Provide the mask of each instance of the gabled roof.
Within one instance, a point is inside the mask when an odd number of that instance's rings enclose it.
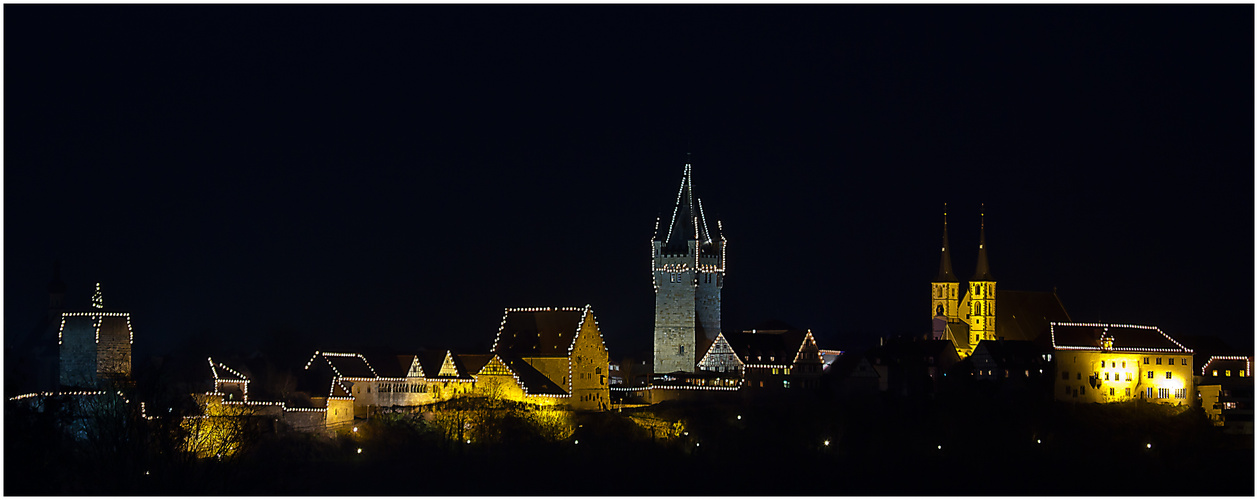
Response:
[[[564,389],[526,362],[516,356],[499,354],[499,357],[514,373],[529,395],[564,396],[568,394]]]
[[[1099,351],[1108,350],[1119,352],[1172,352],[1191,353],[1193,352],[1154,326],[1094,323],[1062,323],[1054,322],[1049,324],[1052,343],[1054,349]],[[1112,339],[1112,345],[1108,348],[1103,347],[1103,336]]]
[[[1033,363],[1040,359],[1043,353],[1032,341],[1016,341],[982,340],[975,349],[974,356],[982,358],[982,351],[989,356],[997,366],[1020,366],[1029,362]]]
[[[386,378],[402,378],[406,377],[415,356],[409,354],[403,355],[381,352],[361,352],[367,363],[379,377]]]
[[[582,308],[507,308],[491,352],[527,356],[547,356],[566,357],[575,339],[589,306]]]
[[[222,363],[214,361],[212,357],[207,358],[210,367],[211,375],[215,381],[249,381],[249,376]]]
[[[482,369],[494,356],[493,354],[460,354],[455,356],[469,375],[474,375],[479,374]]]
[[[326,363],[330,365],[337,376],[351,378],[378,378],[379,376],[372,366],[367,362],[364,356],[358,353],[347,353],[317,352],[316,357],[322,358]]]
[[[958,350],[968,349],[969,345],[970,331],[969,324],[965,322],[946,322],[946,330],[948,335],[953,343],[954,349]]]
[[[1207,376],[1210,370],[1235,370],[1239,377],[1240,370],[1244,370],[1247,379],[1253,377],[1252,370],[1253,356],[1211,356],[1202,363],[1201,372],[1201,376]]]
[[[788,365],[793,364],[808,334],[807,332],[796,330],[780,331],[776,330],[771,333],[765,333],[755,329],[755,334],[751,331],[723,333],[725,339],[738,357],[745,365]]]
[[[308,394],[312,397],[345,397],[350,396],[349,387],[340,381],[340,377],[334,370],[332,365],[322,358],[321,353],[316,351],[304,367],[296,373],[297,378],[296,390]]]
[[[673,213],[666,226],[657,228],[655,240],[663,242],[663,253],[668,254],[687,254],[689,249],[688,241],[697,240],[700,252],[706,255],[716,251],[715,243],[721,240],[719,225],[715,226],[709,225],[704,214],[701,201],[694,196],[691,178],[691,164],[686,162]]]
[[[1050,322],[1070,322],[1071,318],[1060,301],[1055,292],[1038,292],[997,290],[997,335],[1006,340],[1032,340],[1048,331]]]
[[[471,378],[469,374],[461,362],[459,356],[455,356],[451,351],[434,351],[423,351],[417,356],[427,379],[439,379],[444,378],[453,379],[457,378],[462,379]]]

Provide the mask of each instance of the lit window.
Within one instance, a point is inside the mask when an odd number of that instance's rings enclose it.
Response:
[[[789,389],[790,387],[790,381],[788,380],[784,380],[783,383],[783,387]]]
[[[1231,370],[1225,370],[1225,376],[1230,377],[1231,375]]]
[[[1240,370],[1239,373],[1239,377],[1245,377],[1245,372],[1244,370]]]
[[[1217,370],[1212,370],[1212,376],[1217,377],[1218,375],[1218,370],[1216,369]]]

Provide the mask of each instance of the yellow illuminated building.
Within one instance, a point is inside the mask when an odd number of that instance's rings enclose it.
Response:
[[[1055,399],[1061,401],[1104,403],[1141,399],[1155,403],[1176,405],[1191,404],[1193,400],[1193,352],[1154,326],[1090,323],[1069,323],[1051,322],[1050,327],[1056,367],[1054,390]]]
[[[936,340],[952,340],[961,358],[968,357],[982,340],[997,340],[996,300],[997,296],[996,282],[990,271],[986,248],[984,214],[980,214],[980,238],[975,273],[964,289],[965,293],[958,300],[958,294],[963,288],[952,267],[947,231],[947,214],[945,210],[943,239],[939,274],[932,282],[932,296],[931,305],[934,323],[931,337]]]

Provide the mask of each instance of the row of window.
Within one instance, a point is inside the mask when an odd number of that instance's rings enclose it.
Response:
[[[675,283],[683,283],[683,273],[670,273],[670,282]],[[702,273],[703,283],[712,283],[712,278],[713,274],[709,273]]]
[[[1156,365],[1163,365],[1163,358],[1158,357],[1154,360]],[[1180,358],[1181,365],[1186,366],[1188,365],[1188,358]],[[1167,358],[1167,365],[1174,365],[1175,358]],[[1151,357],[1144,357],[1143,360],[1144,364],[1149,364]]]
[[[1230,377],[1232,376],[1232,370],[1224,370],[1225,376]],[[1243,377],[1247,376],[1245,370],[1239,370],[1239,377]],[[1217,377],[1219,376],[1219,370],[1215,369],[1217,370],[1212,370],[1212,376]]]
[[[1076,389],[1068,385],[1064,389],[1065,394],[1075,397],[1082,395],[1086,395],[1086,386],[1081,385]],[[1172,394],[1169,388],[1157,388],[1157,398],[1162,399],[1170,399]],[[1186,388],[1180,388],[1174,390],[1174,398],[1183,400],[1186,396]],[[1148,399],[1154,399],[1154,388],[1150,387],[1146,388],[1145,397]],[[1112,387],[1108,389],[1109,396],[1116,396],[1116,388]],[[1131,388],[1124,388],[1125,392],[1125,396],[1130,397],[1132,394]]]
[[[1104,381],[1122,381],[1121,373],[1116,372],[1112,372],[1112,379],[1111,376],[1111,372],[1104,372]],[[1125,381],[1132,382],[1132,376],[1130,372],[1125,372]],[[1062,371],[1062,380],[1069,380],[1069,375],[1067,371]],[[1165,378],[1169,380],[1173,378],[1173,372],[1167,371],[1165,374]],[[1154,379],[1154,371],[1147,371],[1147,379]],[[1076,372],[1076,380],[1081,380],[1082,376],[1081,372]]]

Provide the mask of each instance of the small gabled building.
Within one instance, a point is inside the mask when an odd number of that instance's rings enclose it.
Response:
[[[1119,402],[1137,399],[1163,404],[1181,405],[1193,403],[1193,351],[1154,326],[1098,323],[1052,323],[1049,328],[1056,366],[1054,376],[1054,398],[1059,401],[1088,402]]]
[[[610,408],[608,354],[591,307],[549,308],[506,308],[491,352],[500,356],[518,376],[534,370],[567,393],[569,407],[580,410],[597,410]]]
[[[1224,428],[1224,432],[1253,435],[1254,399],[1253,357],[1244,355],[1214,355],[1209,357],[1201,364],[1200,373],[1196,376],[1197,396],[1201,407],[1213,425]]]
[[[1000,383],[1013,382],[1028,384],[1038,380],[1051,378],[1048,352],[1044,352],[1034,342],[1026,340],[1001,340],[991,341],[981,341],[970,358],[975,370],[975,379]]]
[[[752,390],[813,389],[820,387],[823,359],[811,331],[797,330],[784,325],[779,325],[770,329],[756,329],[735,333],[720,333],[698,363],[699,373],[709,373],[721,376],[708,378],[723,380],[736,376],[742,380],[741,386]]]

